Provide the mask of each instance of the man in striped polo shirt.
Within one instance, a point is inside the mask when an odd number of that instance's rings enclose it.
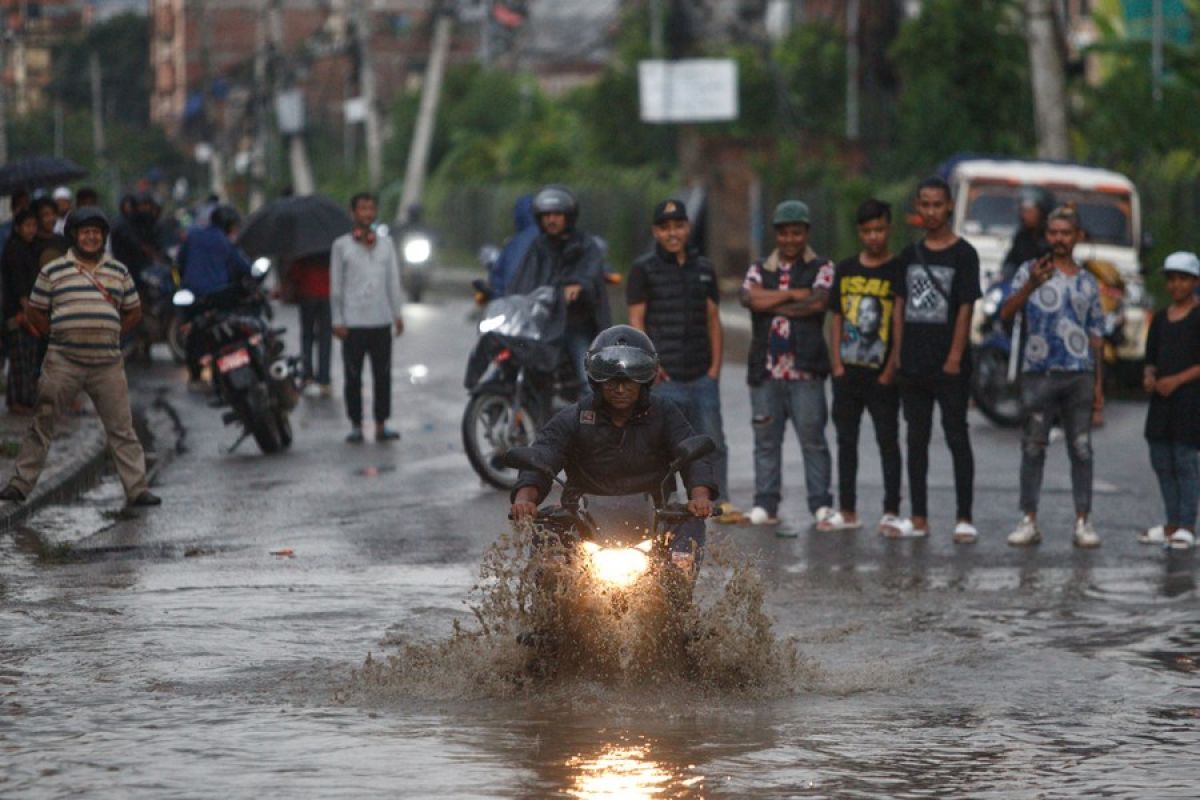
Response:
[[[104,246],[110,226],[101,210],[90,206],[71,213],[66,230],[72,246],[65,256],[43,266],[30,295],[26,317],[40,335],[50,339],[40,378],[34,422],[17,455],[15,475],[0,493],[0,501],[22,502],[33,489],[43,468],[58,417],[67,409],[81,390],[89,395],[105,428],[112,456],[130,506],[154,506],[162,501],[147,489],[144,453],[133,426],[120,343],[121,335],[136,326],[142,314],[133,278],[122,264],[105,256]]]

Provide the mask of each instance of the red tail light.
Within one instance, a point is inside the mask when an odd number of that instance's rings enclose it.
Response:
[[[512,356],[511,350],[507,348],[504,348],[495,356],[494,361],[496,363],[501,363],[510,359]]]

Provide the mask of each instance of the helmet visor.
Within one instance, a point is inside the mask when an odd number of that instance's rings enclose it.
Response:
[[[649,384],[657,377],[658,363],[655,357],[636,347],[617,345],[603,348],[588,355],[586,359],[586,367],[589,378],[593,381],[601,383],[616,379],[630,380],[642,384]]]

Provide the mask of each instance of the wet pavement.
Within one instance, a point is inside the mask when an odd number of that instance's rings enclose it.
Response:
[[[1200,638],[1194,558],[1135,544],[1134,532],[1157,519],[1159,501],[1140,433],[1144,406],[1112,403],[1107,427],[1097,434],[1096,522],[1105,547],[1092,553],[1071,548],[1068,464],[1060,442],[1048,461],[1040,548],[1014,551],[1002,539],[1015,521],[1018,436],[971,419],[978,464],[978,544],[958,547],[949,542],[953,492],[946,449],[935,442],[931,488],[934,534],[925,542],[889,542],[871,531],[822,535],[808,530],[800,480],[788,480],[782,516],[795,539],[737,526],[720,532],[762,577],[764,607],[781,642],[793,639],[804,666],[748,693],[678,682],[643,686],[574,679],[498,696],[476,683],[481,665],[445,660],[421,684],[363,682],[363,661],[401,654],[405,643],[446,641],[454,622],[475,623],[467,604],[486,550],[506,529],[506,498],[475,479],[459,444],[462,369],[473,338],[468,303],[444,293],[407,312],[408,331],[396,350],[394,402],[401,443],[347,445],[340,399],[305,398],[296,415],[293,451],[266,459],[248,441],[231,455],[221,449],[235,438],[202,398],[183,391],[181,371],[162,362],[134,379],[143,397],[164,386],[187,427],[187,451],[158,477],[164,507],[121,517],[119,485],[107,477],[74,503],[48,508],[0,539],[0,795],[7,797],[365,797],[1195,797],[1200,791]],[[747,504],[752,490],[749,410],[741,367],[729,364],[723,386],[735,500]],[[878,509],[881,477],[864,431],[860,509]],[[796,445],[790,441],[784,474],[803,475]]]

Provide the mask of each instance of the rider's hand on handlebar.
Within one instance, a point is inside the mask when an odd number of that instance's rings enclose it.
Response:
[[[510,510],[510,518],[517,522],[531,520],[537,515],[537,488],[532,486],[523,486],[516,494]]]
[[[707,487],[696,487],[691,490],[688,506],[688,510],[695,516],[701,518],[706,518],[712,515],[714,508],[710,491]]]
[[[569,284],[564,287],[564,300],[569,304],[574,302],[579,299],[582,291],[581,285],[577,284]]]

